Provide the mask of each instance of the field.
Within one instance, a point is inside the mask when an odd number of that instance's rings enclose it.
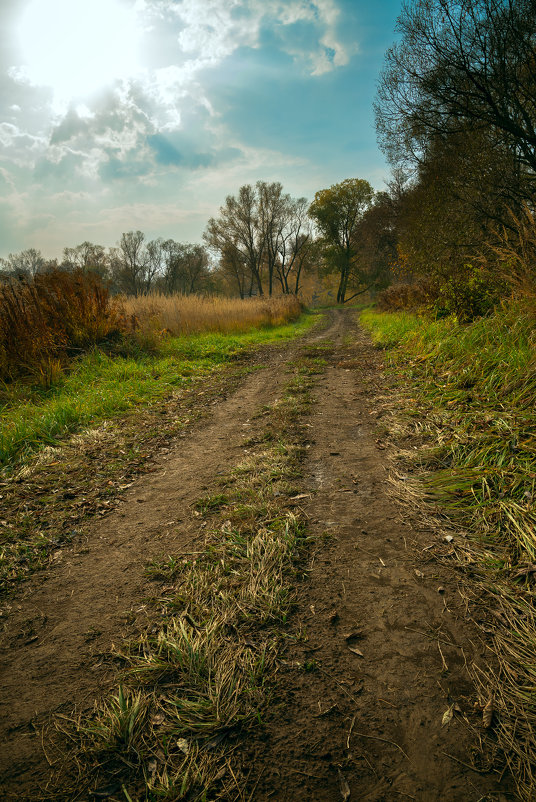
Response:
[[[94,321],[95,292],[102,290],[89,284],[79,299],[75,327],[72,298],[68,294],[61,305],[56,299],[53,314],[48,307],[50,287],[46,286],[45,300],[25,288],[16,303],[7,290],[5,302],[11,317],[11,329],[6,325],[3,347],[5,366],[15,363],[26,366],[24,374],[14,381],[7,379],[0,391],[2,426],[0,433],[0,467],[10,469],[20,464],[42,447],[55,445],[59,440],[83,427],[93,426],[112,416],[153,403],[204,377],[236,357],[244,349],[270,341],[287,338],[307,328],[312,319],[303,316],[297,330],[284,324],[301,316],[301,306],[295,297],[269,300],[228,301],[224,299],[152,296],[135,299],[100,300],[101,334],[83,320]],[[16,333],[32,326],[36,336],[24,362],[21,356],[25,338]],[[62,339],[57,331],[70,318],[72,331]],[[70,286],[61,276],[52,289]],[[86,343],[79,356],[71,351],[76,344]]]

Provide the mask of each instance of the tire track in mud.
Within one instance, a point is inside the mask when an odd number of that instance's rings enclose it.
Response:
[[[154,587],[144,572],[148,562],[190,550],[205,536],[192,506],[244,452],[244,440],[251,436],[251,417],[261,405],[272,403],[285,379],[282,367],[297,347],[293,342],[262,349],[258,366],[229,397],[215,404],[211,416],[177,439],[168,453],[156,457],[150,473],[137,479],[114,511],[90,525],[88,535],[73,547],[58,551],[56,563],[24,584],[21,596],[15,600],[2,640],[3,657],[0,672],[0,790],[11,793],[20,782],[34,788],[48,771],[41,745],[40,728],[55,713],[71,713],[74,704],[83,708],[108,689],[116,676],[109,654],[112,644],[139,631],[147,624],[148,598],[154,594]]]

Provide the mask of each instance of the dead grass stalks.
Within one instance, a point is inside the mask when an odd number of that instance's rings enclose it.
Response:
[[[118,304],[110,298],[107,288],[97,276],[79,271],[72,273],[60,270],[55,270],[49,273],[37,274],[32,280],[22,279],[14,283],[0,285],[0,380],[7,381],[20,376],[29,376],[48,387],[57,378],[68,356],[79,353],[120,332],[124,327],[124,321]]]
[[[295,295],[270,298],[230,299],[213,296],[184,295],[176,294],[171,296],[155,293],[146,296],[121,298],[121,304],[128,318],[135,319],[143,332],[164,332],[175,336],[209,331],[220,332],[241,332],[260,327],[280,325],[297,319],[301,312],[301,303]]]

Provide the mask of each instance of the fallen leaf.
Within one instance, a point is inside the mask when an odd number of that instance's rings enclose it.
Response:
[[[344,636],[346,641],[350,641],[356,639],[361,639],[363,638],[363,634],[361,630],[356,630],[350,632]]]
[[[151,723],[156,726],[163,724],[165,717],[163,714],[156,714],[151,718]]]
[[[181,738],[176,741],[178,747],[184,754],[188,755],[189,751],[190,748],[189,743],[185,738]]]
[[[346,802],[350,797],[351,792],[349,786],[340,769],[338,769],[338,773],[340,789],[341,795],[344,802]]]
[[[445,712],[443,715],[442,720],[442,726],[446,726],[449,725],[453,717],[453,706],[451,705]]]
[[[353,646],[348,646],[349,650],[353,653],[362,658],[364,658],[364,655],[357,647]]]
[[[307,498],[310,498],[310,494],[302,493],[304,494],[299,494],[290,498],[290,500],[295,501]]]
[[[488,729],[491,726],[494,708],[493,697],[490,697],[483,709],[483,726]]]

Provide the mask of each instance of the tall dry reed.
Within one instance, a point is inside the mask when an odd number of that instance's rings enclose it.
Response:
[[[164,332],[173,335],[191,334],[208,331],[223,332],[242,332],[252,328],[274,325],[280,325],[296,319],[301,311],[301,302],[294,296],[284,296],[273,298],[232,299],[210,296],[185,295],[177,294],[169,296],[156,293],[140,297],[122,297],[120,301],[126,316],[135,321],[137,326],[144,332]]]
[[[37,275],[32,279],[22,279],[0,285],[0,379],[5,381],[22,376],[31,376],[48,384],[70,355],[93,346],[124,328],[124,319],[118,304],[110,298],[108,290],[98,276],[81,272],[53,271]]]

